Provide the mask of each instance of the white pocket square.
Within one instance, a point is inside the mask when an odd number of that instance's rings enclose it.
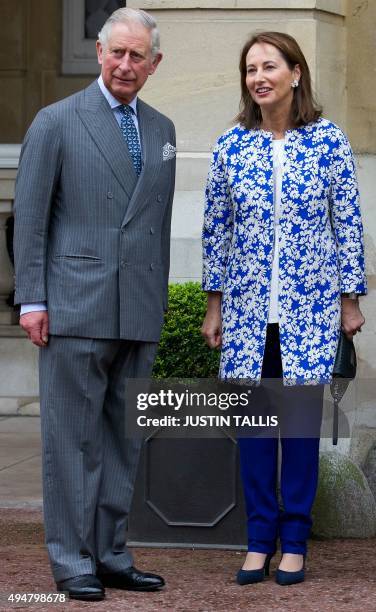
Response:
[[[163,147],[163,161],[167,161],[174,158],[176,155],[176,147],[167,142]]]

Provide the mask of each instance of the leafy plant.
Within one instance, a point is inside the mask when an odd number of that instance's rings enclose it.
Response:
[[[169,289],[169,309],[165,316],[165,321],[158,351],[153,371],[154,378],[212,378],[217,376],[219,365],[219,351],[209,349],[201,336],[200,329],[206,310],[206,294],[202,291],[199,283],[190,282],[182,284],[170,284]]]

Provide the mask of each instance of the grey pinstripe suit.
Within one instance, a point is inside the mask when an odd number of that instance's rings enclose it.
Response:
[[[16,185],[15,224],[16,303],[48,301],[50,343],[40,351],[40,377],[45,525],[47,544],[54,576],[57,581],[81,574],[94,573],[97,565],[109,572],[131,566],[131,557],[125,545],[125,529],[139,453],[139,441],[124,439],[124,388],[127,377],[146,377],[150,374],[167,302],[171,213],[175,173],[175,159],[163,160],[163,146],[168,142],[175,146],[175,132],[171,121],[139,99],[138,112],[144,164],[141,176],[137,178],[126,144],[110,107],[95,81],[86,89],[39,112],[27,133],[22,149]]]

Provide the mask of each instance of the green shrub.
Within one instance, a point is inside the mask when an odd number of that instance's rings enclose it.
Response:
[[[154,378],[210,378],[217,377],[219,365],[219,351],[209,349],[202,338],[200,330],[206,311],[206,294],[202,291],[199,283],[189,282],[184,284],[170,284],[169,289],[169,309],[165,316],[165,321],[153,373]]]

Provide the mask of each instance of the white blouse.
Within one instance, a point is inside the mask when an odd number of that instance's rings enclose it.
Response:
[[[278,314],[278,287],[279,265],[279,248],[280,228],[279,223],[281,208],[281,202],[282,184],[285,160],[284,139],[273,140],[273,169],[274,191],[274,252],[272,268],[271,291],[268,323],[278,323],[279,319]]]

